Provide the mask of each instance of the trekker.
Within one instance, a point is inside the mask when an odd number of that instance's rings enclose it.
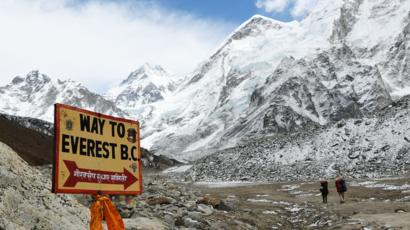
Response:
[[[322,197],[323,203],[327,203],[327,197],[329,192],[328,187],[328,182],[326,181],[321,181],[320,184],[321,185],[320,190]]]
[[[344,194],[347,190],[347,187],[345,181],[341,178],[343,177],[337,176],[336,179],[335,183],[337,191],[339,195],[340,199],[340,203],[344,203],[345,202],[344,199]]]

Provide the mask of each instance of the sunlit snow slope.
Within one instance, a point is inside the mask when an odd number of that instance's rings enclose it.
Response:
[[[410,1],[360,0],[330,1],[322,0],[311,14],[301,21],[285,23],[257,15],[248,20],[230,35],[222,46],[190,76],[188,80],[169,99],[155,105],[153,118],[147,121],[143,145],[162,153],[183,155],[190,153],[197,157],[201,156],[197,151],[207,153],[207,149],[234,146],[239,140],[258,133],[271,132],[282,133],[301,129],[307,124],[313,123],[322,125],[345,118],[360,117],[383,108],[397,97],[408,93],[410,68],[409,61]]]
[[[307,125],[324,125],[344,119],[361,117],[374,114],[401,97],[410,93],[410,1],[404,0],[319,0],[315,9],[302,20],[285,23],[258,15],[254,16],[237,28],[214,53],[180,83],[176,83],[161,67],[147,64],[131,73],[127,79],[107,92],[104,97],[92,93],[79,84],[71,81],[53,81],[38,72],[32,72],[25,78],[17,77],[9,84],[0,88],[0,112],[10,114],[52,120],[53,112],[53,103],[58,102],[69,104],[105,113],[134,118],[142,122],[142,145],[158,153],[181,157],[197,158],[216,149],[235,146],[244,139],[267,133],[287,133],[301,130]]]

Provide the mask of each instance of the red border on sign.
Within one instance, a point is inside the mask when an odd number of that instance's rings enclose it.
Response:
[[[52,192],[55,193],[59,193],[82,194],[102,194],[133,195],[138,195],[142,193],[142,162],[141,157],[142,157],[140,145],[140,125],[138,121],[122,118],[115,117],[83,109],[67,105],[56,103],[54,106],[55,111],[54,122],[54,130],[55,140],[54,149],[53,177]],[[108,119],[124,122],[130,123],[136,125],[138,130],[138,142],[139,158],[138,162],[139,172],[139,177],[137,177],[139,181],[140,187],[140,191],[104,191],[96,190],[74,189],[58,189],[58,180],[59,158],[59,153],[60,119],[60,108],[65,108],[87,114]]]

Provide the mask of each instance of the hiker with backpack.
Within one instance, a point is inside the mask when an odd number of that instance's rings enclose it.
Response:
[[[340,203],[344,203],[345,202],[344,199],[344,194],[347,190],[346,182],[344,181],[342,177],[338,176],[337,175],[335,183],[337,191],[339,195],[340,199]]]
[[[328,182],[326,181],[321,181],[320,184],[321,185],[320,190],[322,197],[323,203],[327,203],[327,197],[329,192],[328,187]]]

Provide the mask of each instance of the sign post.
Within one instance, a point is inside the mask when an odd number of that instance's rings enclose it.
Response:
[[[62,104],[55,104],[55,149],[53,169],[53,181],[52,192],[57,193],[70,193],[98,195],[99,199],[95,202],[112,202],[106,197],[102,199],[100,195],[116,194],[131,195],[137,195],[142,193],[142,171],[140,144],[140,122],[101,114]]]

